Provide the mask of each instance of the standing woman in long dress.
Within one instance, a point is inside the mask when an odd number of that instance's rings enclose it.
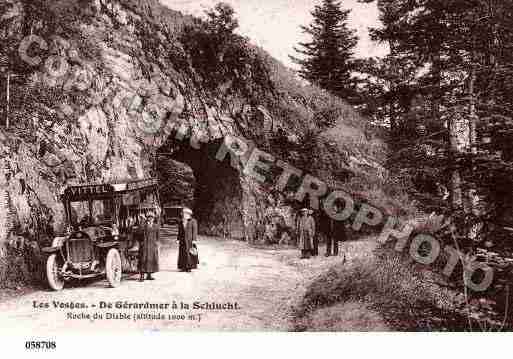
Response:
[[[189,272],[193,269],[197,268],[197,257],[192,255],[191,252],[193,245],[197,238],[197,232],[198,232],[196,220],[192,218],[192,211],[187,208],[183,210],[183,221],[179,227],[178,240],[179,244],[178,263],[178,269],[181,271]]]
[[[310,256],[314,247],[313,244],[313,239],[315,235],[315,223],[314,218],[310,216],[310,212],[308,208],[303,208],[300,212],[300,216],[298,219],[297,227],[298,239],[298,246],[301,252],[301,259],[310,258]]]

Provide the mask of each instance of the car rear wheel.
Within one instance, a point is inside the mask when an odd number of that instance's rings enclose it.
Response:
[[[120,285],[122,273],[122,268],[121,257],[119,251],[115,248],[110,248],[107,254],[105,267],[106,271],[106,276],[110,286],[112,287],[116,287]]]
[[[46,262],[46,269],[47,281],[51,289],[57,291],[62,290],[64,286],[64,282],[63,278],[59,274],[59,264],[57,260],[57,255],[54,253],[49,256]]]

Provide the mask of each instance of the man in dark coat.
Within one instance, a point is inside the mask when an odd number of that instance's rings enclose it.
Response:
[[[140,281],[144,281],[144,274],[146,274],[146,279],[150,280],[154,280],[151,274],[159,271],[159,259],[158,242],[160,229],[158,225],[154,223],[155,217],[154,213],[149,213],[146,219],[146,223],[141,229],[140,235],[139,258],[139,263]]]
[[[179,227],[178,240],[179,244],[178,263],[178,268],[180,271],[189,272],[193,269],[196,269],[198,264],[198,259],[197,252],[193,254],[196,250],[194,243],[197,239],[198,228],[197,221],[192,216],[192,211],[187,208],[183,210],[183,222]]]
[[[329,224],[329,228],[327,238],[326,257],[333,255],[338,257],[339,251],[339,241],[344,241],[347,239],[346,230],[345,226],[343,222],[332,219],[330,219]]]
[[[314,256],[314,257],[319,255],[319,231],[316,230],[312,241],[313,246],[312,248],[311,255]],[[309,211],[310,215],[313,219],[314,221],[314,223],[316,223],[316,219],[313,215],[313,211]]]
[[[339,250],[339,241],[347,241],[347,235],[344,221],[339,221],[329,217],[328,224],[327,236],[326,257],[332,256],[330,255],[338,256]],[[342,209],[335,203],[335,209],[337,213]]]

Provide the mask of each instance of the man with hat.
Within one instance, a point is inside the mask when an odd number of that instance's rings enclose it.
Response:
[[[149,212],[146,216],[146,223],[143,225],[140,238],[139,255],[139,269],[140,277],[139,281],[145,281],[145,273],[147,280],[154,280],[152,274],[159,271],[159,257],[158,244],[160,228],[158,224],[155,224],[155,215],[153,212]]]
[[[313,249],[313,241],[315,234],[315,222],[313,218],[310,214],[310,210],[307,208],[302,208],[300,211],[300,216],[298,220],[297,226],[298,240],[298,246],[301,251],[301,259],[309,258]]]
[[[198,264],[198,258],[197,249],[194,243],[197,239],[198,229],[197,221],[192,216],[193,211],[188,208],[183,208],[183,223],[179,226],[178,239],[179,244],[178,263],[178,270],[185,272],[189,272],[193,269],[196,269]]]

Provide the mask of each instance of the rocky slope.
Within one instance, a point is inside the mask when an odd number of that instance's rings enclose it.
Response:
[[[184,26],[200,23],[162,6],[156,1],[115,0],[33,1],[8,0],[0,9],[4,41],[10,45],[0,55],[0,71],[16,75],[11,84],[10,127],[0,129],[0,242],[4,243],[22,238],[41,243],[63,228],[63,211],[58,196],[65,186],[73,183],[110,181],[159,175],[163,186],[163,201],[191,200],[192,181],[195,185],[194,205],[203,233],[230,233],[250,241],[261,239],[264,219],[280,203],[269,196],[268,186],[262,186],[224,162],[217,161],[214,156],[227,133],[244,137],[248,142],[336,185],[359,183],[359,192],[366,193],[365,183],[375,187],[384,175],[380,164],[386,151],[382,142],[344,102],[297,81],[291,73],[261,50],[245,43],[237,47],[242,61],[234,61],[229,51],[215,58],[216,70],[204,59],[201,44]],[[45,41],[31,44],[24,59],[20,54],[20,46],[30,33]]]

